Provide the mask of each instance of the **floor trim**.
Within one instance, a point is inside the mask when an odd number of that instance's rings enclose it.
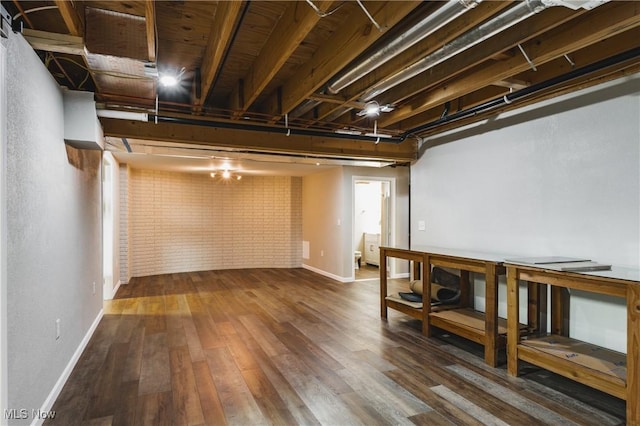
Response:
[[[102,308],[77,348],[72,357],[43,404],[40,410],[40,413],[46,413],[50,411],[54,403],[62,390],[72,371],[90,340],[104,314],[104,310]],[[35,417],[32,422],[31,426],[41,425],[45,419]]]
[[[304,264],[302,264],[302,268],[306,269],[324,276],[328,277],[337,281],[345,283],[354,281],[354,277],[341,277],[323,270]]]

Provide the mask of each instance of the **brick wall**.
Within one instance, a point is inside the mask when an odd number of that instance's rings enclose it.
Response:
[[[294,177],[256,177],[246,176],[240,181],[221,182],[206,175],[132,169],[129,176],[129,257],[132,277],[165,273],[204,270],[264,267],[301,267],[302,214],[302,179]]]

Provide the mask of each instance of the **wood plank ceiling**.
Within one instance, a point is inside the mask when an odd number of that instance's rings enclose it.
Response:
[[[78,90],[91,90],[101,108],[145,112],[151,115],[149,122],[101,118],[106,136],[155,140],[270,152],[380,159],[406,164],[417,157],[419,139],[515,108],[637,72],[640,68],[640,1],[578,1],[530,0],[522,2],[465,0],[416,2],[412,1],[343,1],[321,0],[293,1],[12,1],[1,2],[39,54],[59,84]],[[155,74],[180,73],[180,85],[172,90],[161,87]],[[387,105],[389,110],[372,117],[360,114],[367,104]],[[346,73],[356,68],[364,70],[350,77]]]

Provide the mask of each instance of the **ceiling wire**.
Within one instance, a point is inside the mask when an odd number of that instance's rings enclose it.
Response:
[[[26,19],[26,14],[47,10],[53,9],[57,9],[59,7],[51,5],[53,6],[46,6],[38,7],[26,10],[19,10],[19,12],[13,16],[12,20],[17,20],[18,17],[22,16]]]
[[[317,15],[323,18],[331,15],[336,11],[341,8],[344,4],[344,2],[337,6],[333,9],[327,12],[324,12],[319,9],[312,1],[313,0],[306,0],[307,3],[313,8]]]

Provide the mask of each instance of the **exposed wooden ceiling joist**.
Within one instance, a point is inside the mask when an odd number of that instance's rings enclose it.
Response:
[[[280,98],[277,94],[272,94],[265,104],[267,114],[278,117],[289,112],[322,86],[339,70],[343,68],[383,35],[384,33],[376,29],[364,13],[353,13],[346,22],[341,30],[337,32],[318,49],[311,60],[300,67],[296,73],[282,89]],[[370,6],[369,12],[378,23],[385,27],[392,27],[420,4],[416,2],[399,2],[393,7],[385,7],[385,3],[375,3]]]
[[[228,48],[242,11],[245,6],[244,1],[225,1],[219,3],[212,25],[208,43],[204,52],[201,70],[201,98],[196,100],[196,106],[201,105],[208,95],[222,64],[225,52]]]
[[[534,64],[540,65],[559,57],[570,53],[632,28],[640,25],[640,3],[634,2],[611,2],[600,7],[571,21],[572,24],[555,29],[543,40],[534,39],[521,45]],[[409,104],[390,113],[380,121],[380,127],[386,127],[427,110],[434,106],[445,103],[465,94],[529,69],[531,65],[521,56],[517,56],[512,59],[483,66],[471,75],[448,82],[446,86],[440,87],[433,91],[428,92]],[[582,38],[576,40],[575,33],[585,34]]]
[[[232,93],[230,109],[242,113],[250,107],[304,39],[322,17],[317,12],[306,4],[299,2],[290,2],[285,12],[278,22],[271,35],[252,67],[245,76],[236,86]],[[315,6],[322,12],[328,11],[335,4],[334,0],[316,1]]]
[[[73,2],[65,0],[54,0],[55,5],[57,6],[62,17],[71,35],[76,36],[84,36],[84,14],[80,14],[75,8]]]
[[[154,62],[156,61],[156,28],[155,5],[155,0],[145,0],[145,13],[146,29],[147,45],[148,55],[149,61]]]

